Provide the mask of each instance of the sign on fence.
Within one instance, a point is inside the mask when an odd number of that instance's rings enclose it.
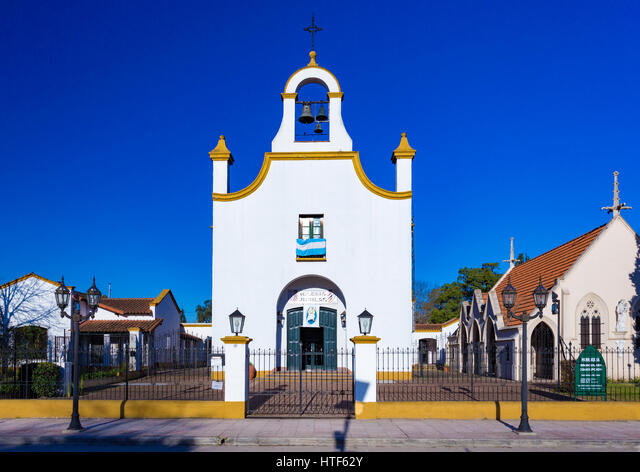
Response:
[[[575,367],[575,396],[603,396],[606,401],[606,366],[603,358],[599,351],[593,346],[589,344],[582,352],[578,358]]]

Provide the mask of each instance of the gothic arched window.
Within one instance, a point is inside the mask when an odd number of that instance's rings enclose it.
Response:
[[[596,301],[591,297],[589,297],[584,304],[580,313],[580,339],[581,349],[586,348],[589,344],[593,345],[596,349],[600,349],[602,340],[602,328],[601,311]]]

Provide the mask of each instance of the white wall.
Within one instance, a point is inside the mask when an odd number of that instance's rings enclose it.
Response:
[[[634,232],[621,217],[612,220],[580,258],[571,270],[566,273],[561,283],[562,295],[561,334],[565,341],[580,344],[579,326],[581,302],[590,294],[595,294],[603,303],[604,313],[600,316],[604,322],[602,333],[602,343],[610,348],[618,348],[617,340],[623,340],[625,348],[632,348],[633,322],[631,309],[626,320],[626,333],[616,333],[616,306],[620,300],[628,300],[632,307],[640,295],[640,283],[639,246]]]
[[[229,334],[227,316],[237,308],[247,316],[244,333],[254,339],[253,347],[274,347],[276,336],[276,304],[281,291],[293,280],[306,275],[317,275],[328,279],[337,285],[344,294],[347,318],[347,338],[359,334],[356,317],[366,308],[374,317],[372,334],[381,337],[380,346],[408,346],[411,341],[411,199],[392,200],[374,194],[360,182],[351,159],[333,160],[274,160],[262,185],[254,193],[235,201],[213,203],[213,341],[218,344],[220,337]],[[297,262],[295,249],[299,214],[323,214],[327,251],[326,262]]]
[[[1,290],[8,292],[14,291],[15,295],[12,303],[10,303],[9,310],[13,312],[16,304],[22,302],[23,306],[27,313],[17,315],[10,321],[10,326],[14,327],[19,325],[32,326],[37,326],[48,329],[48,337],[62,336],[66,333],[67,337],[70,336],[70,320],[66,318],[61,318],[59,309],[56,304],[55,297],[55,292],[57,285],[44,281],[36,277],[31,276],[12,285]],[[30,320],[34,320],[25,324],[24,323]],[[2,303],[2,298],[0,298],[0,303]],[[68,307],[66,312],[70,312]],[[25,295],[28,293],[32,295]]]

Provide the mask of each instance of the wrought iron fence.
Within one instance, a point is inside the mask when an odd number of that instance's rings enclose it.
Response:
[[[414,348],[379,349],[377,356],[377,401],[519,401],[521,397],[521,351],[508,345],[495,345],[488,349],[481,345],[469,345],[465,350],[450,346],[447,350],[426,351]],[[640,401],[640,351],[632,349],[615,349],[604,347],[599,350],[606,367],[606,393],[597,396],[583,395],[581,391],[576,392],[576,363],[582,351],[579,347],[567,345],[562,348],[534,349],[527,351],[528,397],[531,401],[551,400],[570,401],[583,400]]]
[[[344,350],[325,352],[315,352],[267,350],[258,349],[250,352],[250,373],[248,414],[254,416],[268,415],[285,416],[315,415],[328,416],[348,416],[353,414],[353,350]]]
[[[126,345],[88,346],[79,350],[79,398],[107,400],[224,400],[224,377],[223,372],[224,350],[206,346],[166,349],[143,347],[137,350]],[[65,398],[72,396],[72,357],[71,352],[9,347],[0,350],[0,399],[15,398]]]

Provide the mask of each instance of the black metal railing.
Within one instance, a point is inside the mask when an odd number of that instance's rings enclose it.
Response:
[[[429,354],[417,348],[383,348],[378,350],[377,361],[377,401],[519,401],[521,397],[521,351],[508,345],[494,345],[489,348],[470,344],[464,349],[453,346]],[[570,401],[581,400],[640,401],[640,355],[638,350],[628,349],[603,348],[599,350],[605,364],[607,376],[606,395],[596,396],[575,395],[576,363],[581,351],[578,346],[565,345],[559,352],[557,348],[528,349],[528,397],[530,401],[551,400]]]
[[[349,416],[353,414],[354,401],[353,368],[353,350],[344,350],[325,352],[293,352],[257,349],[250,352],[250,366],[249,403],[247,413],[252,416],[299,416],[303,415],[330,416]]]
[[[223,350],[206,346],[162,349],[144,346],[136,350],[126,345],[94,346],[79,349],[79,395],[83,399],[118,400],[224,400]],[[67,398],[72,396],[72,374],[73,366],[71,353],[64,350],[53,353],[48,350],[17,348],[0,348],[0,399],[19,398]]]

